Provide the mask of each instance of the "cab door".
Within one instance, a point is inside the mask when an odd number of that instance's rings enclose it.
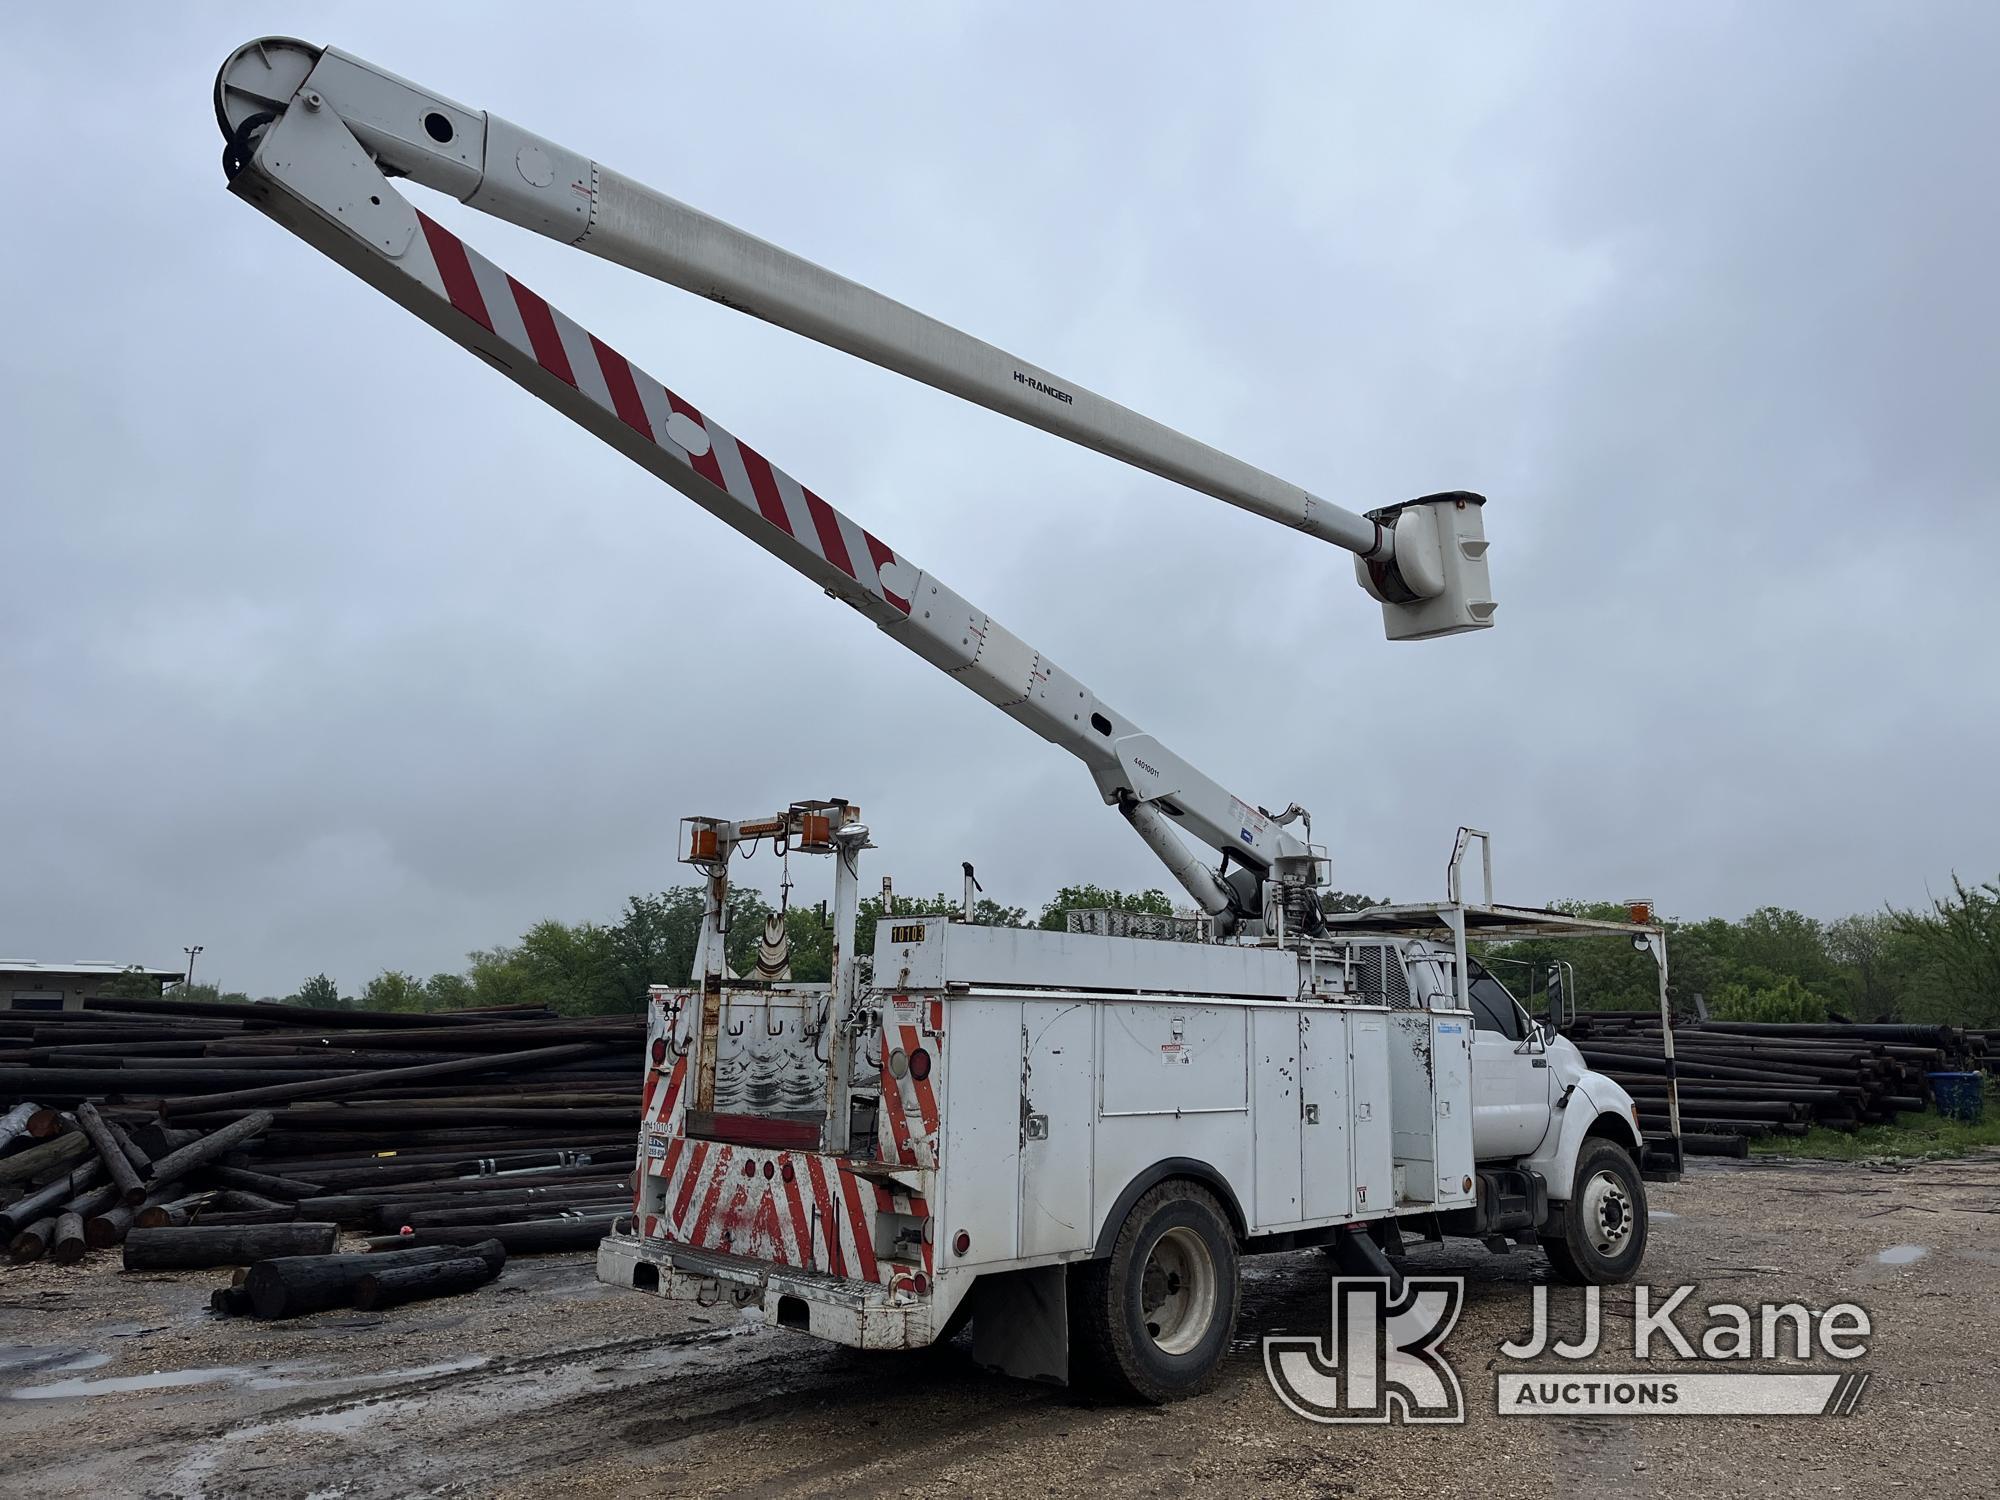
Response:
[[[1473,1144],[1475,1157],[1482,1161],[1509,1160],[1532,1154],[1552,1125],[1551,1073],[1543,1044],[1506,988],[1474,960],[1469,960],[1468,996],[1475,1023],[1472,1054]]]

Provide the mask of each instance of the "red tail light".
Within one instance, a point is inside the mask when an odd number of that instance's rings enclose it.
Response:
[[[654,1040],[651,1044],[650,1052],[652,1061],[655,1066],[662,1065],[667,1057],[667,1043],[665,1038],[661,1037]]]
[[[910,1076],[920,1082],[928,1079],[931,1069],[931,1056],[926,1049],[919,1048],[910,1054],[908,1064]]]

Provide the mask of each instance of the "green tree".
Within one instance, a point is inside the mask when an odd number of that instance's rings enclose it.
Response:
[[[1793,976],[1809,987],[1829,986],[1833,976],[1833,963],[1828,954],[1825,930],[1820,922],[1794,910],[1771,906],[1760,907],[1736,924],[1735,958],[1742,965],[1759,967],[1776,974]]]
[[[572,925],[548,918],[531,926],[512,950],[513,960],[523,974],[529,997],[566,1016],[608,1013],[628,1009],[612,930],[588,922]]]
[[[108,998],[143,999],[157,998],[162,995],[161,982],[151,976],[138,966],[131,966],[103,981],[96,988],[96,994]],[[186,986],[178,987],[172,998],[190,998],[178,992]]]
[[[189,1003],[251,1003],[251,997],[244,991],[221,992],[216,985],[208,984],[190,985],[184,982],[174,985],[166,994],[166,998]]]
[[[1322,910],[1329,913],[1349,913],[1390,904],[1389,897],[1375,897],[1339,891],[1329,891],[1321,897]]]
[[[896,918],[933,915],[956,915],[963,909],[962,895],[936,894],[929,897],[895,896],[893,914]],[[981,895],[975,899],[971,923],[978,926],[1023,927],[1028,925],[1026,910],[1006,906]],[[856,949],[866,956],[874,952],[877,923],[885,917],[884,901],[878,896],[863,899],[858,905],[856,927]]]
[[[1887,912],[1851,915],[1828,924],[1825,930],[1827,955],[1836,966],[1836,979],[1841,989],[1841,1005],[1857,1020],[1871,1020],[1891,1014],[1907,981],[1908,941]]]
[[[610,930],[622,1009],[643,1009],[649,986],[656,984],[686,985],[692,979],[706,899],[705,888],[699,885],[676,886],[655,895],[631,897],[619,923]],[[726,909],[727,929],[725,951],[731,970],[739,974],[751,972],[766,918],[772,910],[763,894],[750,886],[731,885]]]
[[[395,970],[387,970],[368,981],[359,999],[360,1008],[404,1012],[426,1010],[424,984],[414,976]]]
[[[826,982],[831,978],[832,932],[830,919],[823,918],[816,907],[790,907],[785,914],[793,978],[800,983]]]
[[[1933,899],[1928,911],[1890,909],[1890,915],[1898,934],[1906,941],[1910,972],[1902,1009],[1907,1019],[1980,1027],[2000,1026],[2000,880],[1968,886],[1954,873],[1951,895]]]
[[[322,972],[304,981],[293,995],[288,997],[284,1003],[309,1008],[329,1009],[352,1008],[350,1002],[344,1001],[335,982]]]
[[[1068,910],[1106,909],[1169,916],[1174,914],[1174,904],[1161,889],[1130,893],[1089,883],[1062,887],[1044,906],[1037,923],[1043,930],[1066,931]]]
[[[1475,944],[1475,951],[1533,1015],[1546,1014],[1550,969],[1560,963],[1563,967],[1563,984],[1569,988],[1568,1003],[1581,1010],[1655,1010],[1658,1004],[1658,971],[1650,953],[1634,950],[1628,937],[1609,935],[1603,937],[1526,939],[1494,944]],[[1631,916],[1624,903],[1570,900],[1553,903],[1552,909],[1583,920],[1627,922]],[[1675,951],[1675,940],[1670,934],[1668,944],[1671,962]]]
[[[1706,1003],[1737,978],[1739,966],[1735,956],[1737,944],[1734,925],[1725,919],[1710,918],[1692,922],[1670,923],[1667,943],[1671,994],[1678,1011],[1693,1014],[1697,995]]]
[[[489,949],[475,950],[468,955],[467,981],[472,997],[472,1005],[477,1008],[521,1006],[543,1003],[545,997],[533,992],[533,976],[526,964],[518,960],[516,948],[502,944]]]
[[[1810,990],[1795,976],[1773,974],[1766,970],[1753,968],[1746,971],[1746,980],[1725,982],[1708,1001],[1711,1015],[1718,1020],[1768,1022],[1822,1022],[1828,1017],[1824,998]]]
[[[470,1008],[476,1004],[476,996],[472,982],[466,975],[441,972],[434,974],[424,982],[422,1010],[437,1011]]]

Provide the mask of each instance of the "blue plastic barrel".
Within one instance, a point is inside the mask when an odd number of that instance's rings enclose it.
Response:
[[[1966,1072],[1934,1072],[1927,1075],[1931,1085],[1938,1112],[1943,1117],[1969,1123],[1978,1123],[1983,1117],[1982,1074]]]

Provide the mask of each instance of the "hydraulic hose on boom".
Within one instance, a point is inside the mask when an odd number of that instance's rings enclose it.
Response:
[[[1105,801],[1115,805],[1220,928],[1311,911],[1325,863],[1278,819],[1232,794],[1144,733],[1047,658],[848,518],[411,205],[390,181],[406,177],[496,216],[711,298],[1350,550],[1361,585],[1381,603],[1388,636],[1402,640],[1482,628],[1492,622],[1480,496],[1458,491],[1355,514],[665,196],[568,149],[333,49],[269,37],[233,52],[216,80],[216,107],[231,190],[869,618],[916,653],[1087,765]],[[1225,855],[1221,870],[1208,870],[1180,842],[1183,831]]]

